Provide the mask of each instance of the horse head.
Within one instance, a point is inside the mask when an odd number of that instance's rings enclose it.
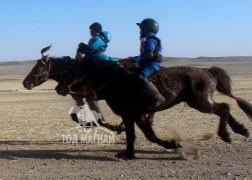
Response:
[[[23,81],[23,86],[27,89],[31,90],[33,88],[42,84],[48,80],[49,79],[53,79],[57,81],[59,81],[63,79],[63,78],[62,74],[67,72],[68,68],[70,67],[73,62],[69,56],[64,56],[60,58],[55,58],[51,57],[48,55],[44,55],[45,52],[49,50],[52,46],[47,46],[41,50],[41,55],[42,55],[41,59],[37,60],[37,62],[31,71],[26,77]]]
[[[50,59],[49,55],[44,55],[44,51],[45,52],[50,49],[51,46],[50,46],[43,48],[41,51],[42,58],[38,60],[36,64],[31,71],[26,77],[23,81],[23,84],[25,88],[30,90],[35,87],[40,85],[48,80],[49,78],[50,64],[49,59]]]

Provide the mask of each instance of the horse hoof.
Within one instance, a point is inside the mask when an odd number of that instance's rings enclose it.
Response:
[[[232,142],[231,138],[229,137],[224,137],[226,138],[222,137],[222,139],[223,141],[228,143],[231,144]]]
[[[250,134],[249,136],[249,132],[246,128],[245,131],[243,135],[247,138],[249,138]]]
[[[183,147],[178,141],[174,140],[171,141],[174,147],[174,149],[183,148]]]
[[[230,134],[228,133],[218,133],[219,137],[225,142],[229,143],[230,145],[232,142],[232,141],[230,137]]]
[[[131,160],[137,158],[133,155],[129,155],[128,153],[124,152],[120,153],[117,153],[116,158],[126,160]]]
[[[244,141],[247,142],[252,142],[250,138],[245,138]]]
[[[124,130],[125,132],[125,126],[123,122],[121,124],[120,123],[118,128],[119,128],[117,131],[117,135],[121,134]]]

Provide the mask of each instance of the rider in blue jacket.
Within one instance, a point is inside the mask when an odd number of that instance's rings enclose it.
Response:
[[[116,62],[118,62],[118,60],[114,58],[109,57],[104,54],[108,45],[108,43],[111,39],[112,38],[110,33],[106,31],[102,31],[102,27],[100,23],[96,22],[92,24],[91,24],[89,28],[90,28],[91,39],[89,40],[88,44],[80,43],[77,51],[77,55],[78,57],[80,52],[80,54],[84,54],[87,56],[92,56],[94,59],[99,60],[108,60]]]
[[[71,68],[72,73],[69,73],[69,82],[64,82],[66,83],[68,88],[67,93],[69,93],[72,86],[76,83],[75,81],[76,75],[77,77],[82,70],[82,64],[81,66],[82,61],[89,60],[87,59],[91,58],[95,60],[107,60],[112,61],[116,63],[120,63],[117,59],[106,56],[104,53],[106,50],[108,42],[110,42],[111,38],[111,34],[110,33],[106,31],[102,31],[102,27],[100,23],[96,22],[92,24],[91,24],[89,28],[90,30],[91,38],[88,43],[89,44],[80,43],[78,47],[77,52],[75,59],[77,60],[77,64]],[[98,112],[96,113],[101,113],[101,111],[96,100],[95,101],[95,97],[92,98],[87,98],[86,102],[87,101],[91,110]],[[105,122],[105,119],[102,115],[102,121]],[[83,60],[83,56],[84,55],[85,55]]]
[[[137,63],[140,65],[138,78],[137,77],[137,82],[143,90],[143,91],[146,96],[150,101],[150,103],[148,107],[148,109],[153,109],[158,107],[163,103],[165,102],[165,98],[161,95],[153,83],[148,80],[149,77],[153,74],[159,70],[161,61],[162,61],[162,48],[161,41],[155,36],[158,32],[159,28],[159,24],[153,19],[149,18],[145,19],[140,23],[137,23],[140,29],[140,36],[141,42],[140,55],[138,56],[128,58],[133,62]]]

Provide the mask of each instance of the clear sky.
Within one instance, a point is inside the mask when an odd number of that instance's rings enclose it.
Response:
[[[0,61],[6,60],[10,61],[23,60],[31,60],[40,58],[40,49],[52,43],[52,49],[48,52],[53,56],[62,56],[67,55],[74,57],[79,42],[87,43],[90,38],[89,28],[90,24],[97,21],[103,25],[103,29],[109,31],[112,35],[112,39],[106,52],[107,55],[115,57],[125,57],[138,55],[140,43],[139,38],[139,29],[136,24],[146,18],[153,18],[159,22],[160,26],[158,37],[162,40],[164,56],[183,57],[214,56],[252,56],[252,0],[0,0]]]

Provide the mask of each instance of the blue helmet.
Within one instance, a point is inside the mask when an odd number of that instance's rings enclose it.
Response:
[[[112,37],[110,33],[107,31],[103,31],[102,33],[101,31],[101,36],[103,40],[107,43],[111,41]]]

